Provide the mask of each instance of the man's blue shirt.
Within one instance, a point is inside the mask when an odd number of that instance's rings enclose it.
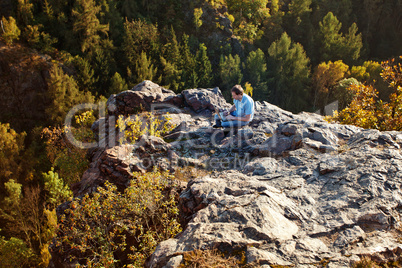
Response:
[[[236,107],[236,116],[239,117],[244,117],[247,115],[251,115],[250,118],[249,122],[253,119],[254,113],[254,103],[253,99],[249,96],[245,94],[244,93],[241,101],[234,99],[234,103]]]

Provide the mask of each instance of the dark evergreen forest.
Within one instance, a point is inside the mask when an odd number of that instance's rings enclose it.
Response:
[[[0,262],[9,267],[46,267],[49,262],[48,246],[57,231],[56,206],[71,198],[70,186],[78,180],[88,165],[85,152],[66,143],[61,125],[70,108],[79,103],[105,101],[109,96],[131,88],[144,80],[149,80],[178,93],[185,89],[219,87],[230,103],[230,87],[239,83],[256,100],[269,102],[292,112],[324,112],[325,106],[337,100],[341,110],[353,101],[347,90],[351,85],[371,86],[377,89],[379,99],[389,102],[389,94],[395,91],[380,74],[385,70],[382,62],[398,58],[402,53],[402,0],[394,0],[156,0],[2,0],[0,4],[1,29],[0,36],[2,59],[0,74],[3,80],[1,102],[14,101],[18,96],[13,94],[12,80],[7,78],[7,69],[20,54],[35,53],[38,59],[48,58],[52,66],[30,63],[37,70],[47,70],[45,92],[38,87],[35,96],[46,100],[47,105],[36,110],[38,120],[28,125],[23,117],[32,117],[34,112],[4,110],[0,112],[0,190],[1,194],[0,219]],[[77,117],[76,130],[84,139],[88,138],[94,114],[84,113]]]

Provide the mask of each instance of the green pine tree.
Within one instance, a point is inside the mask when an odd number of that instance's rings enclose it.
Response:
[[[31,24],[34,18],[33,11],[33,4],[29,1],[31,0],[18,0],[17,11],[18,16],[17,16],[19,24],[20,23],[26,27],[26,26]]]
[[[100,16],[100,23],[104,25],[109,24],[109,36],[113,41],[114,45],[118,47],[122,44],[123,40],[124,26],[124,22],[123,18],[119,12],[117,6],[117,2],[113,0],[103,0],[100,4],[101,10],[99,14]]]
[[[73,31],[77,38],[78,38],[81,50],[82,53],[86,52],[93,53],[99,48],[103,35],[105,38],[108,34],[109,29],[109,25],[101,24],[97,16],[102,8],[96,5],[95,1],[91,0],[77,0],[74,7],[72,11],[73,21]]]
[[[179,44],[177,40],[175,32],[172,26],[170,32],[171,33],[171,37],[169,42],[165,45],[166,47],[166,59],[173,64],[174,64],[178,67],[182,66],[181,65],[181,58]]]
[[[11,16],[7,19],[3,17],[2,17],[1,21],[2,27],[1,31],[1,35],[4,39],[5,43],[8,45],[12,45],[15,40],[19,40],[19,39],[21,32],[17,25],[16,20],[12,17]]]
[[[57,124],[62,124],[68,111],[76,105],[76,104],[93,102],[94,100],[93,96],[88,92],[80,92],[78,88],[77,83],[73,78],[64,73],[62,69],[57,65],[55,63],[50,71],[50,76],[48,80],[48,90],[47,95],[51,102],[50,106],[45,110],[51,120],[52,123]]]
[[[77,82],[79,88],[83,90],[92,91],[90,92],[94,91],[95,85],[97,81],[96,76],[95,78],[95,73],[89,61],[77,55],[77,56],[74,57],[73,62],[74,66],[77,70],[77,74],[75,75],[75,79]]]
[[[213,81],[212,72],[212,68],[211,63],[207,55],[207,47],[202,42],[199,46],[199,50],[197,51],[196,58],[196,72],[199,79],[199,83],[198,87],[207,87],[211,86],[211,81]]]
[[[47,173],[43,173],[44,185],[44,189],[47,193],[47,203],[52,206],[53,209],[65,201],[70,197],[72,197],[72,193],[68,186],[64,184],[63,180],[59,176],[57,172],[56,171],[55,173],[53,168]]]
[[[347,34],[344,36],[340,31],[342,27],[342,24],[332,12],[329,12],[323,19],[323,21],[319,23],[319,44],[321,55],[320,62],[325,61],[330,61],[343,60],[349,64],[358,59],[360,55],[360,51],[362,47],[362,41],[361,34],[357,34],[357,27],[355,23],[351,25]]]
[[[175,32],[172,26],[170,32],[171,35],[170,40],[165,46],[165,57],[161,57],[161,63],[163,67],[163,82],[166,87],[178,93],[183,87],[184,82],[182,80],[181,76],[183,72],[181,69],[182,63],[182,59],[180,53],[180,46],[177,40]]]
[[[107,96],[114,94],[120,93],[120,92],[128,90],[128,87],[125,81],[117,71],[112,78],[111,81],[111,85],[108,92]]]
[[[287,110],[294,112],[298,112],[308,108],[309,106],[307,97],[310,71],[309,64],[309,60],[302,46],[298,43],[293,43],[290,37],[285,33],[283,33],[280,39],[272,43],[268,50],[270,66],[269,79],[268,79],[270,91],[270,100],[275,104]]]
[[[250,52],[247,58],[246,63],[247,78],[246,79],[253,87],[253,91],[256,98],[263,99],[267,99],[268,97],[267,76],[267,67],[265,55],[261,49],[256,49],[258,50]]]
[[[241,60],[238,54],[233,57],[232,55],[226,56],[222,55],[220,59],[219,68],[219,75],[221,79],[222,82],[220,87],[225,97],[230,98],[230,90],[234,85],[239,84],[242,82],[243,75],[241,67]]]
[[[154,25],[143,20],[139,19],[134,21],[130,21],[126,20],[124,24],[124,33],[123,50],[124,56],[126,60],[124,65],[125,69],[133,70],[140,57],[142,52],[146,52],[148,57],[149,56],[155,59],[159,58],[157,51],[159,50],[158,44],[159,44],[158,36],[159,36],[157,27]],[[131,79],[129,73],[127,76],[129,80]]]
[[[145,80],[149,80],[153,81],[156,77],[157,69],[152,63],[151,59],[147,57],[147,56],[146,52],[142,52],[140,57],[136,63],[135,72],[135,76],[134,85],[139,83]]]
[[[182,37],[182,44],[180,47],[180,51],[182,59],[180,67],[183,73],[182,74],[183,88],[187,89],[188,88],[195,88],[198,84],[198,77],[196,71],[195,73],[195,68],[196,64],[194,55],[191,53],[189,45],[189,36],[185,34]]]
[[[163,86],[172,90],[176,92],[178,92],[180,88],[182,88],[183,83],[181,81],[181,75],[182,71],[178,69],[176,65],[167,60],[163,57],[161,57],[161,63],[163,67],[163,73],[162,80]]]

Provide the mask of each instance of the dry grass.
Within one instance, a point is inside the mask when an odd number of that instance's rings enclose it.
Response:
[[[241,252],[238,257],[232,256],[225,256],[223,253],[216,249],[210,250],[195,250],[191,252],[184,253],[184,258],[182,264],[178,267],[182,268],[186,267],[187,268],[237,268],[243,267],[241,268],[249,268],[260,267],[259,265],[253,264],[246,264],[246,259],[244,250]]]
[[[205,169],[198,168],[193,166],[185,166],[187,167],[177,168],[174,175],[175,179],[187,182],[193,179],[203,177],[210,174],[211,172]]]
[[[354,268],[379,268],[382,267],[378,265],[373,261],[372,261],[370,257],[364,257],[358,262],[354,263],[351,267]]]

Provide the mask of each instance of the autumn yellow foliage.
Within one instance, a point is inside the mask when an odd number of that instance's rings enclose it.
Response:
[[[330,117],[330,121],[337,121],[344,124],[352,124],[360,127],[376,129],[383,131],[392,130],[402,131],[402,55],[398,59],[394,59],[382,62],[382,66],[383,70],[381,76],[388,84],[393,91],[389,97],[389,102],[382,101],[378,97],[378,92],[373,86],[360,84],[358,85],[351,85],[348,89],[354,95],[352,102],[344,109]]]

